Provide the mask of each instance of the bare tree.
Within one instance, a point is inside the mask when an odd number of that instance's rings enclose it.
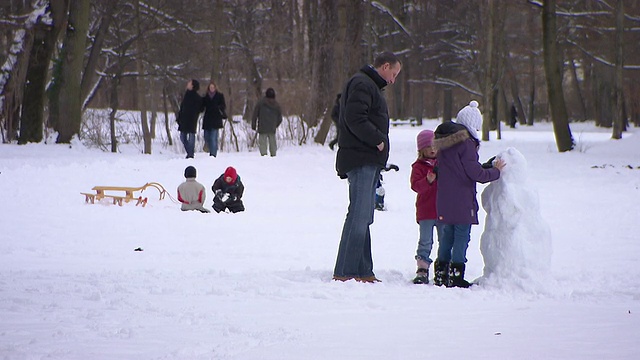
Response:
[[[617,0],[615,6],[616,31],[615,32],[615,99],[616,109],[613,124],[612,139],[621,139],[625,124],[624,107],[623,86],[624,46],[623,32],[624,26],[624,4],[623,0]]]
[[[23,99],[27,99],[29,106],[22,106],[19,143],[24,144],[28,142],[41,142],[43,138],[44,123],[45,95],[46,85],[49,79],[49,65],[56,47],[59,35],[66,21],[67,13],[67,1],[51,1],[47,6],[52,22],[42,21],[42,17],[38,17],[37,23],[32,28],[34,40],[30,51],[26,82],[24,89]]]
[[[496,0],[487,0],[486,8],[487,10],[487,22],[485,26],[485,45],[484,52],[485,56],[483,85],[483,99],[482,97],[483,110],[482,141],[488,141],[491,128],[491,122],[493,118],[494,110],[493,101],[494,89],[496,85],[495,78],[497,60],[494,51],[495,44],[496,12]]]
[[[327,0],[320,3],[319,7],[318,18],[318,38],[316,42],[317,48],[313,63],[312,82],[313,95],[311,97],[311,108],[313,112],[309,122],[310,127],[317,124],[310,122],[315,118],[316,123],[321,117],[322,122],[314,141],[320,144],[324,144],[332,122],[330,114],[334,99],[333,76],[332,70],[335,64],[334,48],[335,36],[336,34],[334,29],[337,27],[337,1],[333,0]]]
[[[83,102],[83,110],[86,108],[96,88],[96,70],[98,66],[104,46],[105,39],[107,38],[115,10],[120,4],[120,0],[110,0],[95,3],[97,9],[95,16],[99,18],[96,20],[97,26],[94,34],[90,34],[89,40],[91,44],[81,82],[81,91]],[[100,77],[98,81],[102,79]]]
[[[26,81],[31,49],[34,45],[35,36],[33,28],[40,20],[40,16],[30,16],[41,12],[47,5],[46,1],[34,2],[33,7],[24,2],[11,3],[11,7],[15,12],[15,17],[6,21],[6,31],[13,35],[4,37],[8,48],[3,51],[2,66],[0,66],[0,114],[3,142],[11,142],[17,138],[20,125],[20,113],[23,101],[24,91],[24,85]]]
[[[557,147],[560,152],[568,151],[573,149],[574,143],[568,123],[568,117],[563,93],[562,80],[562,72],[558,57],[556,33],[556,0],[544,0],[542,13],[543,35],[544,57],[544,64],[547,83],[547,90],[550,104],[552,120],[555,134]]]
[[[136,46],[137,54],[135,62],[136,64],[137,78],[136,76],[137,98],[137,106],[140,111],[141,128],[143,136],[144,148],[143,152],[146,154],[151,154],[151,136],[147,114],[146,87],[144,86],[146,73],[144,63],[143,56],[146,52],[146,45],[142,23],[140,8],[140,1],[135,1],[134,7],[135,9],[135,24],[137,37]]]
[[[11,0],[0,4],[0,117],[3,140],[41,141],[43,117],[48,115],[48,124],[70,139],[78,125],[74,102],[81,103],[79,114],[87,107],[111,108],[113,125],[118,124],[117,109],[144,110],[149,103],[150,120],[148,136],[153,137],[156,102],[166,99],[167,113],[177,111],[185,80],[213,78],[224,91],[230,113],[248,115],[266,86],[277,88],[280,103],[288,114],[299,115],[304,122],[291,125],[305,130],[289,129],[284,136],[299,136],[291,143],[301,143],[310,137],[322,144],[332,126],[326,114],[345,80],[380,51],[392,51],[403,57],[403,69],[399,83],[386,93],[391,116],[401,118],[441,117],[445,121],[470,100],[482,97],[486,136],[501,123],[507,104],[514,103],[522,121],[532,126],[535,119],[546,119],[557,99],[549,99],[540,33],[540,0],[522,2],[486,1],[376,0],[220,0],[191,2],[159,0],[91,0],[85,44],[75,49],[70,45],[71,35],[79,33],[77,20],[71,19],[63,40],[58,40],[45,28],[66,25],[50,10],[52,22],[35,22],[34,7],[63,8],[61,18],[78,15],[80,0],[37,0],[30,2]],[[607,1],[564,0],[556,5],[555,52],[560,78],[567,73],[565,88],[561,87],[567,119],[596,119],[597,125],[624,129],[627,106],[630,118],[640,123],[639,65],[632,61],[640,57],[640,47],[616,45],[639,42],[640,1],[625,2],[623,8]],[[75,94],[65,101],[59,96],[61,87],[80,81],[80,92],[63,90],[64,94]],[[70,73],[70,52],[81,58],[80,75]],[[88,133],[94,122],[81,122],[81,141],[92,141]],[[126,141],[116,125],[110,145],[117,149],[117,141]],[[51,84],[46,93],[51,97],[38,103],[44,84]],[[165,116],[165,131],[172,131],[173,117]],[[222,132],[233,137],[237,131]],[[143,126],[142,138],[148,137]],[[27,97],[30,107],[23,106]]]
[[[82,117],[81,86],[81,80],[83,68],[89,19],[90,0],[70,0],[69,18],[66,31],[65,38],[59,60],[60,64],[59,73],[55,74],[57,86],[50,101],[56,104],[57,113],[50,114],[54,119],[54,128],[58,133],[57,143],[70,143],[73,136],[79,133]]]

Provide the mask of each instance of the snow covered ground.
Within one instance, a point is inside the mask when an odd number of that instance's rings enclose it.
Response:
[[[539,193],[540,214],[550,227],[553,252],[549,280],[530,288],[504,281],[462,290],[410,284],[415,271],[414,255],[418,233],[414,209],[415,194],[409,188],[410,165],[415,159],[415,136],[422,128],[406,126],[392,128],[391,159],[401,170],[385,174],[387,212],[377,212],[372,230],[374,270],[383,283],[332,282],[331,276],[347,203],[347,183],[334,175],[335,152],[317,145],[283,147],[276,158],[261,157],[255,152],[221,153],[215,159],[201,152],[188,161],[182,153],[156,145],[152,156],[125,148],[121,154],[104,153],[77,145],[0,145],[0,359],[420,359],[640,359],[640,145],[640,130],[633,128],[619,141],[610,140],[610,131],[588,123],[571,125],[578,146],[575,151],[558,154],[550,124],[503,130],[502,139],[482,143],[479,156],[483,161],[509,147],[515,147],[528,161],[528,182]],[[160,201],[156,189],[145,190],[150,203],[144,208],[133,205],[85,204],[82,194],[96,185],[140,186],[153,180],[162,184],[174,195],[187,165],[198,168],[198,180],[208,188],[207,207],[211,206],[213,180],[232,164],[246,185],[244,214],[182,212],[169,198]],[[483,274],[483,261],[479,245],[486,215],[481,210],[481,225],[473,227],[467,267],[468,281]],[[438,122],[429,121],[422,127],[434,129]],[[484,187],[478,186],[478,201]]]

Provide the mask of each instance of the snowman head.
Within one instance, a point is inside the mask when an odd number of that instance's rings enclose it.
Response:
[[[527,178],[527,162],[525,158],[517,149],[510,147],[498,154],[497,158],[505,160],[506,165],[501,172],[500,180],[509,183],[519,183],[523,184]]]

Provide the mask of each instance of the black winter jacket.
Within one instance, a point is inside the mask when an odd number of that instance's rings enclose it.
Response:
[[[236,180],[233,184],[229,184],[224,181],[224,174],[223,174],[215,180],[212,186],[212,190],[215,194],[219,189],[223,194],[227,193],[237,198],[237,199],[241,199],[243,195],[244,191],[244,186],[239,176],[237,176]]]
[[[210,97],[207,93],[202,99],[204,112],[202,130],[219,129],[223,127],[223,119],[227,119],[226,110],[226,106],[225,99],[223,93],[216,91],[213,97]]]
[[[197,133],[197,124],[199,115],[202,110],[202,99],[196,90],[187,90],[181,103],[177,121],[179,126],[178,129],[180,132],[193,133]]]
[[[340,101],[340,111],[338,131],[338,144],[339,148],[336,158],[336,168],[338,176],[345,179],[347,173],[355,168],[367,165],[374,165],[383,168],[386,164],[389,154],[389,120],[387,104],[382,92],[387,83],[372,66],[368,65],[360,69],[345,85]],[[379,152],[377,145],[384,142],[384,149]]]

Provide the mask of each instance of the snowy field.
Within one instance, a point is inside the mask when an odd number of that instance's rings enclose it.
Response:
[[[619,142],[610,139],[610,129],[599,129],[590,124],[571,124],[577,150],[558,154],[550,124],[540,124],[533,127],[503,128],[502,139],[482,143],[479,156],[483,161],[509,147],[516,147],[527,159],[530,190],[539,194],[539,214],[550,227],[552,255],[548,278],[534,275],[526,281],[498,281],[464,290],[413,284],[418,227],[415,221],[415,195],[409,188],[410,164],[416,159],[415,136],[422,128],[406,126],[392,128],[390,162],[400,165],[400,171],[385,174],[387,212],[376,212],[372,233],[374,270],[382,283],[332,282],[331,277],[347,203],[347,184],[334,174],[335,153],[320,145],[284,146],[275,158],[261,157],[256,152],[220,153],[215,159],[202,152],[187,161],[181,152],[154,143],[154,155],[142,155],[134,148],[123,148],[120,154],[106,153],[76,145],[0,145],[0,359],[212,359],[239,360],[264,359],[640,359],[640,130],[632,127]],[[170,198],[160,200],[156,189],[147,189],[148,206],[86,204],[82,195],[96,185],[137,186],[153,181],[163,184],[174,197],[187,165],[194,165],[208,192],[206,206],[211,208],[211,183],[228,166],[235,166],[246,187],[244,214],[182,212]],[[473,226],[466,279],[472,280],[484,275],[480,243],[486,212],[480,211],[480,226]],[[428,121],[423,128],[434,129],[438,122]],[[478,186],[478,201],[484,187]]]

